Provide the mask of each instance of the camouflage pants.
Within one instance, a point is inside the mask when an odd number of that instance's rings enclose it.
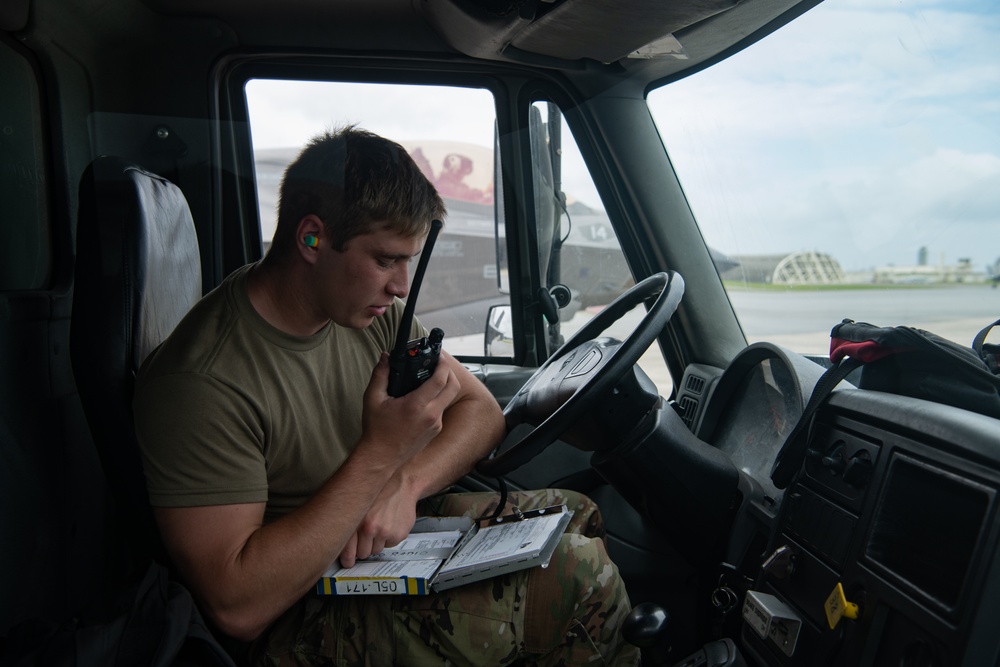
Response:
[[[523,509],[563,504],[574,510],[574,517],[548,567],[534,568],[424,596],[368,596],[325,598],[309,595],[284,614],[251,648],[252,663],[274,667],[313,665],[417,666],[426,665],[559,665],[569,667],[581,665],[636,665],[639,651],[621,640],[619,627],[631,608],[623,585],[602,541],[604,527],[596,504],[578,493],[550,490],[511,493],[510,501]],[[421,503],[420,514],[479,517],[494,507],[499,495],[492,493],[442,495]]]

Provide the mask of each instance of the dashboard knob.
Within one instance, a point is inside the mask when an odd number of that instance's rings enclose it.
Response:
[[[844,446],[843,442],[839,441],[828,450],[826,454],[821,460],[821,464],[833,474],[837,475],[844,471],[847,466],[847,462],[845,457]]]
[[[862,450],[852,456],[845,468],[843,474],[844,481],[856,488],[862,488],[866,486],[871,478],[873,470],[873,464],[867,451]]]

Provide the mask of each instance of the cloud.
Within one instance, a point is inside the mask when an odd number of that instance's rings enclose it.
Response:
[[[434,138],[446,138],[491,146],[493,141],[493,95],[485,90],[422,86],[396,86],[286,81],[255,81],[248,84],[247,90],[255,148],[276,148],[302,145],[312,136],[329,128],[354,123],[366,129],[399,141]],[[421,123],[413,123],[414,118],[420,119]]]
[[[649,102],[708,243],[730,254],[817,250],[828,252],[850,268],[888,263],[913,264],[920,245],[950,258],[972,257],[977,264],[993,260],[1000,248],[984,239],[1000,238],[1000,127],[996,123],[1000,94],[1000,16],[981,3],[895,2],[870,3],[829,0],[730,60],[652,94]]]
[[[849,268],[914,261],[918,248],[927,245],[932,256],[971,257],[978,266],[1000,255],[1000,176],[1000,15],[993,0],[826,0],[817,7],[729,60],[651,94],[649,103],[708,244],[730,254],[817,250],[830,253]],[[408,86],[325,84],[251,81],[247,89],[256,148],[299,146],[319,131],[350,122],[401,141],[444,138],[490,146],[493,139],[493,97],[487,90]],[[596,194],[577,154],[566,148],[564,185],[568,193],[597,207]]]

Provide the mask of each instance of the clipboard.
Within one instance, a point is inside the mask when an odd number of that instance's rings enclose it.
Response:
[[[464,517],[422,518],[409,537],[417,539],[434,530],[454,530],[455,526],[462,526],[455,544],[446,557],[436,552],[412,558],[392,554],[390,549],[366,561],[359,561],[353,568],[341,568],[335,562],[316,584],[315,593],[322,596],[341,595],[423,595],[534,567],[547,567],[573,515],[565,504],[526,511],[516,510],[511,514],[477,522]]]
[[[533,567],[547,567],[574,513],[564,505],[560,505],[522,512],[518,510],[511,514],[480,522],[467,532],[453,554],[446,560],[433,579],[432,586],[434,590],[445,590],[458,586]]]

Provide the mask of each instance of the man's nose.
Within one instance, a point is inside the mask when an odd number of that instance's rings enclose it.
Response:
[[[409,291],[409,262],[398,262],[398,266],[396,270],[393,274],[387,286],[387,291],[394,296],[401,299],[405,298]]]

